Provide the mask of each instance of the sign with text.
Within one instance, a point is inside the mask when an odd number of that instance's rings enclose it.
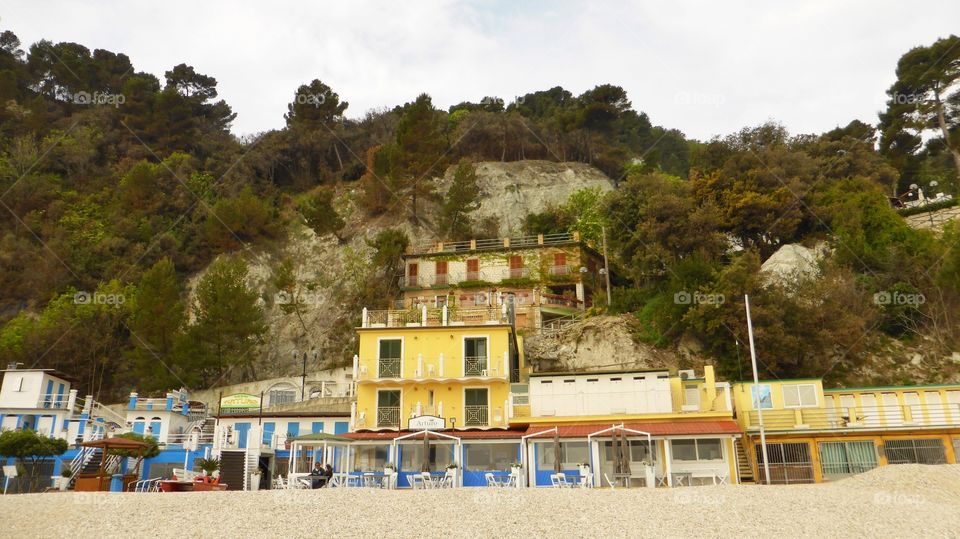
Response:
[[[425,415],[416,417],[410,419],[408,423],[408,430],[441,430],[445,428],[445,419],[440,417],[434,416]]]
[[[246,393],[239,393],[223,397],[220,404],[220,409],[231,409],[235,410],[240,409],[256,409],[260,407],[260,396]]]

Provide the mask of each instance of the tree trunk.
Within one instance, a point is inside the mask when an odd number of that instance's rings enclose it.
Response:
[[[950,142],[949,131],[946,123],[943,103],[941,102],[939,90],[935,88],[934,93],[936,108],[937,121],[946,147],[952,156],[958,177],[960,177],[960,150],[951,146]]]

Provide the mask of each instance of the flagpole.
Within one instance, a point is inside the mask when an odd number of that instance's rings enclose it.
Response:
[[[769,465],[763,418],[763,410],[760,404],[759,393],[759,386],[758,373],[751,316],[750,312],[749,297],[745,294],[745,302],[752,367],[754,383],[752,395],[754,402],[754,407],[758,414],[758,421],[760,432],[765,478],[767,485],[771,484]]]

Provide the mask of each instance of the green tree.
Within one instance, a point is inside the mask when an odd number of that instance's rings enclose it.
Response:
[[[46,460],[63,454],[68,448],[67,440],[49,437],[32,430],[13,431],[11,430],[0,433],[0,456],[11,458],[15,458],[20,471],[25,473],[29,486],[27,491],[32,492],[37,490],[39,478],[40,466]]]
[[[442,168],[447,146],[439,111],[434,108],[430,96],[426,94],[420,94],[414,102],[406,106],[397,128],[396,137],[396,151],[390,172],[401,184],[411,203],[411,214],[415,222],[419,222],[418,201],[435,196],[435,187],[432,175],[436,169]]]
[[[960,121],[960,37],[952,35],[938,40],[931,45],[915,47],[902,56],[898,62],[896,72],[897,79],[887,91],[889,98],[886,111],[880,114],[881,140],[881,150],[892,157],[900,159],[918,150],[924,138],[935,133],[952,156],[957,175],[960,175],[960,137],[957,132]]]
[[[157,457],[160,453],[160,447],[154,436],[149,436],[131,432],[116,435],[117,438],[122,438],[147,444],[145,448],[141,450],[121,449],[112,449],[108,450],[108,454],[126,458],[130,458],[137,459],[134,467],[132,473],[139,477],[142,463],[145,459],[149,459]]]
[[[451,240],[461,240],[468,239],[474,230],[470,215],[480,207],[479,201],[480,189],[477,182],[475,167],[465,159],[461,159],[454,173],[451,185],[442,204],[439,223],[441,231]]]
[[[302,85],[298,87],[293,101],[287,105],[288,112],[284,115],[287,125],[291,127],[305,127],[309,129],[316,129],[324,126],[331,127],[335,123],[343,120],[343,115],[349,104],[341,101],[339,95],[318,79],[314,79],[309,85]]]
[[[248,270],[246,263],[240,257],[221,257],[212,264],[197,286],[194,310],[195,323],[191,328],[191,333],[202,356],[199,361],[207,382],[221,379],[229,369],[237,368],[246,379],[256,379],[254,350],[266,331],[263,312],[256,292],[248,288],[246,281]]]
[[[567,214],[570,222],[569,232],[579,232],[582,239],[599,244],[602,240],[602,230],[608,223],[604,203],[604,192],[598,187],[580,189],[572,194],[560,210]]]
[[[324,188],[319,188],[306,196],[298,206],[300,212],[308,226],[319,236],[323,236],[327,234],[334,234],[339,241],[343,241],[338,232],[345,226],[345,221],[337,212],[334,206],[334,193],[332,189]]]
[[[177,373],[181,368],[180,361],[175,354],[175,346],[185,322],[185,311],[181,296],[181,290],[173,263],[168,257],[155,263],[141,278],[133,304],[129,324],[133,347],[132,358],[135,364],[135,372],[144,390],[165,390],[180,382]]]

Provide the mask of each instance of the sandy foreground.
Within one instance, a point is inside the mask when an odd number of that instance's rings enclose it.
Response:
[[[306,491],[218,492],[164,494],[58,493],[0,496],[0,537],[326,537],[616,537],[765,536],[894,537],[899,536],[960,537],[960,465],[933,466],[901,465],[885,467],[832,484],[781,486],[712,486],[669,489],[502,489],[474,488],[428,491],[388,491],[368,489],[325,489]]]

